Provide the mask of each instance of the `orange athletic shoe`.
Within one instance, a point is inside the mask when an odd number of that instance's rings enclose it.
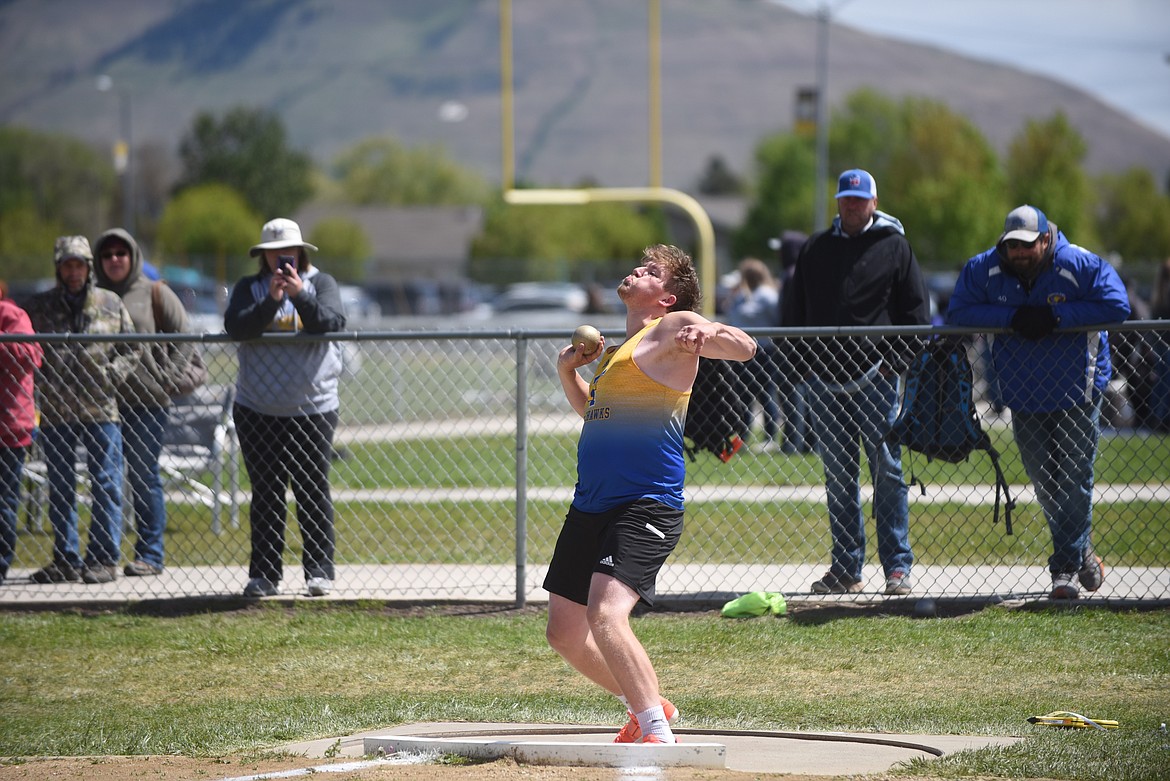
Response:
[[[642,739],[642,731],[635,715],[628,710],[628,721],[621,729],[613,742],[617,743],[639,743]],[[674,724],[680,716],[678,709],[668,700],[660,697],[660,701],[665,715],[669,724]]]
[[[642,741],[643,744],[661,744],[666,745],[668,743],[655,735],[652,734],[645,737]],[[678,743],[677,738],[673,743]]]

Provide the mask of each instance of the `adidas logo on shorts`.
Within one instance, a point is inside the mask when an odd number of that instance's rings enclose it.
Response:
[[[599,563],[599,565],[613,567],[614,563],[612,557],[608,555],[602,559]]]

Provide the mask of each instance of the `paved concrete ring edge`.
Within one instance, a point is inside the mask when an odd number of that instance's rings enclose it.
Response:
[[[388,755],[399,753],[425,753],[454,754],[478,760],[495,760],[507,757],[522,763],[535,764],[626,768],[651,765],[661,767],[694,767],[726,769],[726,746],[713,743],[693,743],[666,745],[617,744],[610,742],[572,742],[513,740],[493,738],[474,739],[468,736],[461,739],[446,737],[389,735],[365,738],[363,742],[365,754]]]
[[[505,757],[533,764],[614,767],[645,765],[727,768],[727,747],[721,743],[706,742],[677,744],[673,746],[653,746],[587,742],[533,741],[532,737],[607,735],[613,730],[603,727],[534,725],[530,726],[500,725],[496,727],[436,729],[409,735],[393,734],[368,736],[363,739],[363,755],[390,755],[397,752],[454,754],[480,760],[493,760]],[[938,747],[901,738],[861,735],[849,733],[811,733],[746,730],[706,730],[675,729],[676,734],[708,739],[723,736],[733,738],[755,738],[863,744],[918,751],[936,758],[947,753]]]

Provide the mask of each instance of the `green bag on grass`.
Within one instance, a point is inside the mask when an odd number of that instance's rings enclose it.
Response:
[[[781,593],[757,591],[750,592],[728,602],[721,608],[721,614],[725,617],[734,618],[763,616],[769,614],[779,616],[785,615],[787,611],[786,601]]]

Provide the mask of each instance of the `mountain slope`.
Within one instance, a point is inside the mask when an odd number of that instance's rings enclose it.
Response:
[[[134,144],[158,144],[172,153],[196,112],[246,105],[275,109],[285,119],[292,141],[325,165],[338,151],[370,135],[393,135],[407,144],[441,143],[456,159],[497,181],[501,173],[498,0],[174,0],[151,2],[132,0],[7,0],[0,7],[0,122],[68,132],[106,146],[119,135],[118,103],[94,87],[97,74],[107,73],[130,100]],[[609,186],[646,185],[648,178],[647,5],[629,0],[513,0],[516,176],[545,185],[569,185],[585,179]],[[816,21],[760,0],[673,0],[662,4],[663,184],[690,190],[711,155],[720,155],[738,172],[748,171],[753,147],[763,135],[792,127],[796,89],[815,83]],[[1062,109],[1090,144],[1087,166],[1093,173],[1146,165],[1161,182],[1170,168],[1170,141],[1078,90],[1043,77],[921,46],[883,39],[834,25],[830,36],[829,97],[832,105],[856,88],[870,85],[896,98],[915,94],[940,100],[972,119],[1001,151],[1028,118],[1045,118]]]

